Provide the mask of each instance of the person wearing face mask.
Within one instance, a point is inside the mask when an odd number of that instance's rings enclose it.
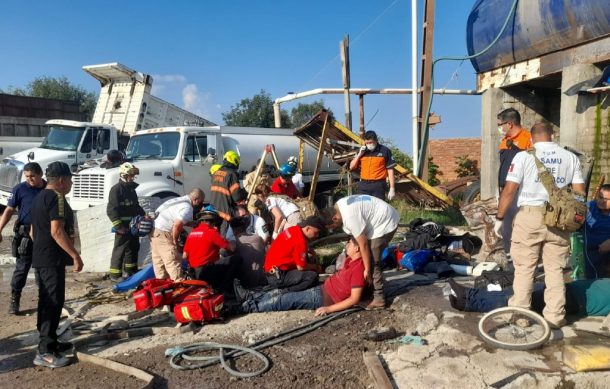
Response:
[[[367,131],[364,136],[365,144],[360,150],[354,159],[350,163],[349,167],[351,171],[359,170],[360,176],[359,189],[359,193],[363,194],[367,194],[378,198],[384,201],[386,190],[386,177],[389,182],[389,190],[387,196],[387,200],[392,200],[395,196],[395,188],[394,167],[396,163],[393,159],[391,152],[388,148],[378,143],[378,139],[377,134],[373,131]]]
[[[500,196],[506,183],[506,178],[515,155],[521,151],[533,148],[531,133],[521,126],[521,117],[518,111],[512,108],[509,108],[502,111],[497,115],[498,125],[498,130],[503,137],[499,147],[500,166],[498,176],[498,186]],[[516,197],[505,215],[503,221],[497,220],[494,229],[497,235],[502,238],[503,249],[510,261],[510,252],[513,220],[518,210]]]
[[[115,238],[109,271],[105,279],[119,280],[122,277],[123,271],[129,276],[137,272],[137,262],[140,245],[138,236],[131,235],[129,229],[129,224],[133,217],[146,215],[143,209],[139,204],[136,189],[138,184],[134,181],[135,177],[139,172],[138,168],[128,161],[119,166],[119,182],[112,187],[109,193],[107,208],[107,214],[112,224],[113,231],[115,231]]]

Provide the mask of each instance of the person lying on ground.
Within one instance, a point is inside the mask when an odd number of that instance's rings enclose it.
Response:
[[[284,292],[277,290],[257,294],[244,291],[236,291],[236,296],[244,298],[241,307],[243,313],[293,310],[300,309],[315,309],[315,316],[323,315],[344,310],[359,304],[363,296],[366,284],[364,277],[364,266],[359,246],[355,239],[351,238],[346,247],[347,257],[344,265],[341,269],[326,280],[323,285],[319,285],[312,288],[297,292]]]
[[[324,229],[324,225],[321,219],[314,216],[306,219],[298,224],[283,231],[272,243],[269,248],[265,257],[264,268],[268,283],[271,287],[292,292],[302,291],[315,285],[318,283],[318,275],[322,270],[319,264],[308,263],[307,259],[308,251],[308,242],[317,238],[320,232]]]
[[[245,233],[250,234],[255,234],[260,237],[265,244],[269,243],[270,239],[269,229],[263,218],[257,215],[251,214],[245,206],[240,205],[235,208],[235,217],[247,218],[248,222]],[[231,225],[230,225],[227,231],[226,238],[229,242],[235,241],[235,235]]]
[[[183,259],[188,261],[189,265],[194,271],[194,275],[197,280],[206,281],[215,289],[232,294],[233,290],[233,281],[241,264],[241,258],[237,255],[233,255],[225,257],[220,257],[220,249],[231,250],[229,242],[221,236],[218,230],[223,220],[217,212],[208,208],[198,215],[199,225],[194,228],[188,236],[186,242],[183,252]]]
[[[605,316],[610,314],[610,278],[594,280],[576,280],[566,284],[566,313],[571,315],[586,316]],[[488,312],[508,305],[508,300],[513,294],[513,289],[509,287],[499,291],[489,291],[485,288],[471,288],[460,285],[452,279],[448,279],[452,293],[449,298],[452,307],[457,310],[471,312]],[[544,283],[536,282],[532,295],[532,309],[540,314],[544,307]]]

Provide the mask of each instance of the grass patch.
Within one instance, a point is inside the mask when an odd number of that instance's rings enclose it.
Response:
[[[401,218],[401,223],[408,224],[414,219],[419,218],[430,220],[436,223],[442,224],[446,226],[466,226],[467,223],[458,208],[452,207],[442,210],[433,210],[415,206],[412,205],[403,200],[395,200],[390,203],[399,211]]]

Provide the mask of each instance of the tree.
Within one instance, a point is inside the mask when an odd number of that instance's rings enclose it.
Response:
[[[293,128],[298,128],[306,123],[316,114],[323,109],[327,109],[332,115],[332,111],[324,106],[324,101],[321,99],[308,104],[300,103],[295,107],[291,111],[291,120]]]
[[[440,184],[440,180],[436,177],[442,175],[444,174],[439,170],[439,165],[435,164],[433,161],[433,157],[429,157],[428,160],[428,184],[435,186]]]
[[[251,127],[273,128],[274,124],[273,101],[268,93],[263,90],[251,98],[242,99],[237,105],[231,107],[230,111],[221,114],[226,125],[230,126]],[[281,110],[282,127],[289,128],[291,124],[288,113],[284,110]]]
[[[97,102],[97,94],[86,90],[82,87],[71,83],[65,76],[55,78],[53,77],[42,76],[36,78],[29,83],[25,89],[21,88],[9,87],[7,93],[16,95],[66,100],[78,102],[80,106],[80,111],[86,115],[86,120],[91,120],[93,116]]]
[[[480,171],[478,167],[478,161],[470,158],[466,155],[456,157],[456,161],[457,167],[455,171],[458,177],[476,176],[480,176]]]

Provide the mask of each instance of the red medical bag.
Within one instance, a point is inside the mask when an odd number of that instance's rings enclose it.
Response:
[[[172,303],[172,297],[174,290],[174,281],[167,279],[153,279],[144,281],[138,289],[133,295],[136,311],[141,311],[159,307],[160,306]]]
[[[210,286],[200,286],[197,289],[183,295],[175,301],[174,310],[175,320],[181,323],[198,322],[205,322],[220,318],[224,300],[223,294],[216,294]]]

